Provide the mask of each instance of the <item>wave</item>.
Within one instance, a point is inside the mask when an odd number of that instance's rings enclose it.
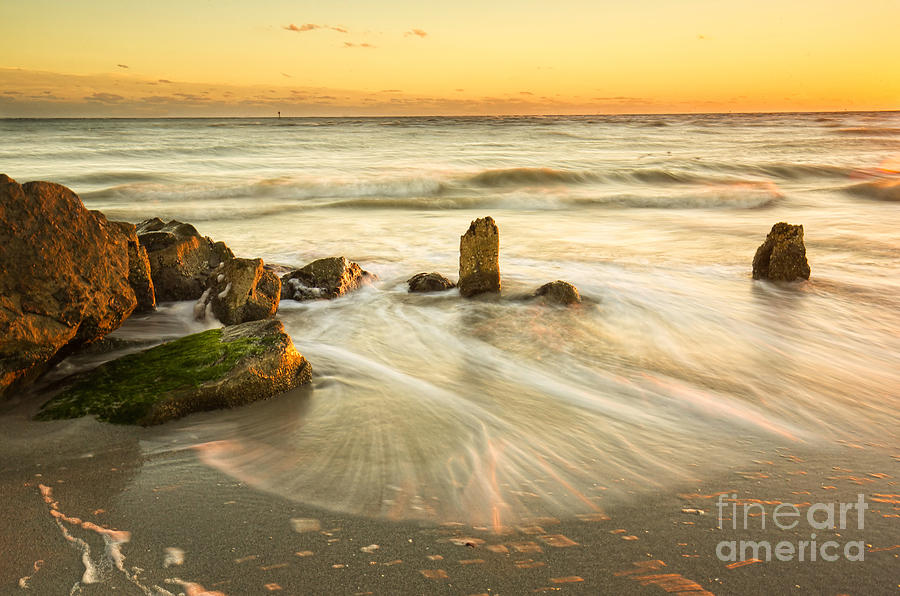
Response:
[[[477,186],[493,187],[522,186],[545,184],[580,184],[599,180],[591,173],[568,170],[560,170],[549,168],[526,168],[520,168],[485,170],[464,180]]]
[[[900,135],[900,128],[892,127],[850,127],[846,128],[842,128],[831,131],[837,134],[853,135],[858,136],[883,136]]]
[[[848,178],[858,171],[853,168],[823,164],[777,163],[759,164],[720,163],[716,164],[706,164],[706,167],[721,172],[728,172],[786,180],[802,180],[826,178]]]
[[[109,184],[158,181],[166,176],[162,173],[158,173],[119,171],[109,171],[107,172],[98,172],[87,174],[74,176],[68,179],[73,185],[80,184]]]
[[[585,207],[676,209],[756,209],[771,206],[784,197],[775,186],[765,183],[753,183],[744,182],[714,186],[676,195],[666,194],[644,195],[627,193],[574,197],[548,196],[544,194],[523,194],[501,195],[386,198],[367,197],[342,200],[318,204],[316,208],[332,208],[442,210],[486,208],[524,210],[552,210]]]
[[[857,184],[846,187],[844,190],[850,194],[870,199],[893,202],[900,201],[900,179],[888,179],[866,182]]]
[[[423,197],[439,195],[447,190],[445,184],[439,180],[426,178],[417,178],[355,182],[342,181],[330,182],[301,182],[277,178],[241,184],[213,187],[197,184],[187,184],[176,187],[170,184],[142,183],[120,185],[96,191],[82,193],[82,197],[90,199],[129,199],[208,200],[254,198],[293,199],[319,199],[357,197]]]
[[[643,168],[600,172],[543,168],[512,168],[488,170],[460,179],[461,183],[490,188],[523,187],[569,185],[580,185],[594,183],[610,183],[675,184],[718,184],[740,182],[733,180],[712,177],[683,171],[660,168]]]
[[[248,182],[212,186],[194,181],[134,182],[83,193],[84,199],[104,201],[103,209],[149,201],[166,204],[233,200],[238,202],[264,200],[258,209],[337,207],[421,209],[458,209],[489,206],[518,209],[553,209],[575,204],[602,204],[631,207],[715,207],[722,203],[726,206],[755,207],[781,196],[775,184],[767,180],[751,180],[659,168],[647,168],[612,170],[604,173],[546,168],[510,168],[488,170],[467,174],[354,180],[340,179],[297,180],[290,178],[271,178]],[[690,198],[680,203],[661,188],[681,186],[680,194],[690,193]],[[754,195],[744,204],[731,202],[733,195]]]

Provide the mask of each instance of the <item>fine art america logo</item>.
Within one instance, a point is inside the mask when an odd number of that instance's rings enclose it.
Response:
[[[848,525],[859,530],[864,530],[864,513],[868,507],[863,494],[858,494],[857,502],[823,503],[812,504],[803,516],[798,506],[790,503],[782,503],[769,510],[760,502],[739,502],[736,495],[718,495],[717,506],[718,528],[749,531],[766,529],[768,522],[770,529],[793,530],[805,522],[810,529],[809,539],[795,542],[784,540],[773,544],[769,541],[740,540],[720,541],[716,548],[717,557],[722,561],[771,561],[773,557],[780,561],[836,561],[842,556],[849,561],[864,561],[865,541],[847,541],[842,544],[834,540],[818,541],[816,531],[848,530]],[[731,513],[731,524],[724,523],[728,518],[724,516],[726,512]]]

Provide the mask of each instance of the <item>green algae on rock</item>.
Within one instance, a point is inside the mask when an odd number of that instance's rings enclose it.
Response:
[[[123,424],[153,425],[175,419],[194,412],[239,406],[274,396],[311,381],[311,365],[298,351],[279,320],[262,320],[198,333],[106,363],[79,377],[75,384],[46,403],[36,417],[40,420],[62,419],[94,415],[101,421]]]

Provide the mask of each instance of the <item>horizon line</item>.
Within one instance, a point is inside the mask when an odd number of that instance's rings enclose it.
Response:
[[[150,120],[173,119],[315,119],[330,118],[382,119],[393,118],[514,118],[537,117],[567,117],[571,118],[590,117],[642,116],[733,115],[779,115],[802,114],[851,114],[874,113],[900,113],[900,108],[894,109],[882,109],[864,110],[854,109],[832,110],[794,110],[772,111],[723,111],[701,112],[673,112],[597,113],[571,114],[550,113],[542,114],[513,113],[505,114],[451,114],[363,115],[323,115],[283,116],[279,115],[267,116],[52,116],[34,117],[28,116],[14,117],[0,116],[0,120]]]

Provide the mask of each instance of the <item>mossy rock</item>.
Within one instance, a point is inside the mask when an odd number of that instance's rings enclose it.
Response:
[[[311,366],[295,348],[279,320],[263,320],[198,333],[109,362],[77,378],[73,385],[47,402],[35,418],[41,420],[64,419],[93,415],[101,421],[123,424],[153,425],[176,419],[193,412],[233,407],[272,397],[311,381]]]

